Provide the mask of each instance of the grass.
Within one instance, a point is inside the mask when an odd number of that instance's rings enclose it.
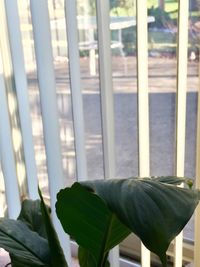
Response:
[[[165,32],[159,31],[160,32],[149,31],[149,42],[161,44],[165,43],[166,44],[170,44],[175,43],[176,36],[173,34],[169,32]]]
[[[148,8],[151,8],[153,5],[154,8],[158,7],[158,0],[148,0],[147,5]]]
[[[166,3],[165,6],[165,11],[169,13],[172,12],[176,11],[178,8],[178,3],[176,2],[168,2],[170,3]]]
[[[127,8],[117,7],[110,11],[111,15],[116,15],[116,13],[120,16],[134,16],[136,15],[135,11],[136,12],[135,8],[132,7]],[[165,11],[170,13],[171,12],[176,11],[178,8],[178,2],[175,0],[165,0]],[[157,8],[158,6],[158,0],[148,0],[147,3],[147,7],[148,9],[152,7]],[[135,3],[134,6],[135,7]]]
[[[165,0],[165,11],[169,13],[170,12],[176,11],[178,8],[178,2],[174,0]],[[148,0],[148,5],[147,3],[148,8],[151,8],[153,6],[155,8],[159,7],[158,6],[158,0]]]
[[[116,12],[120,15],[118,16],[123,16],[124,14],[129,15],[126,13],[129,13],[131,15],[135,15],[135,8],[134,8],[130,7],[126,9],[127,8],[118,7],[116,8],[114,9],[116,10],[112,10],[111,13],[115,12],[118,11]],[[177,1],[173,0],[169,0],[167,1],[165,0],[166,4],[165,2],[165,9],[168,13],[169,12],[173,11],[177,9],[178,5]],[[147,7],[148,9],[152,7],[157,8],[158,6],[158,0],[148,0],[147,3]],[[135,2],[134,4],[134,7],[136,6]],[[132,8],[132,12],[131,10]]]
[[[191,11],[193,12],[189,12],[191,13],[189,14],[191,18],[196,19],[196,20],[199,19],[200,15],[200,11]],[[169,14],[171,19],[178,19],[178,11],[174,11],[176,12],[170,12],[172,13],[168,12],[171,14]]]

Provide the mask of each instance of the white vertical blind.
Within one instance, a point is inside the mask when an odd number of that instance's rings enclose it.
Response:
[[[9,218],[16,219],[19,214],[21,205],[20,200],[18,184],[16,170],[16,164],[14,154],[12,139],[12,134],[9,117],[8,106],[7,100],[6,89],[4,80],[3,67],[1,55],[1,50],[0,53],[0,126],[1,124],[0,131],[0,155],[4,180],[6,196],[8,211]]]
[[[0,217],[4,217],[6,215],[5,213],[6,207],[6,203],[4,203],[6,200],[4,195],[5,189],[5,185],[4,180],[1,163],[1,151],[0,153],[0,202],[1,206],[0,211]]]
[[[68,45],[69,68],[70,72],[70,80],[72,100],[73,120],[74,125],[75,141],[77,174],[78,181],[87,180],[87,165],[86,161],[85,140],[84,121],[83,112],[82,93],[80,73],[79,50],[78,42],[78,38],[76,12],[76,1],[65,0],[65,10]]]
[[[45,145],[47,160],[47,166],[49,182],[50,193],[52,213],[52,218],[67,260],[70,266],[71,259],[69,237],[65,235],[60,223],[57,218],[55,210],[56,196],[59,190],[64,187],[63,180],[63,171],[61,153],[59,130],[58,114],[56,96],[55,74],[54,71],[52,50],[51,43],[50,25],[47,1],[45,0],[31,0],[30,3],[33,27],[34,39],[36,56],[38,79],[39,83],[41,104],[43,124]]]
[[[110,35],[110,31],[109,27],[110,23],[109,10],[109,0],[100,1],[96,0],[97,16],[98,41],[99,63],[99,67],[101,102],[102,127],[103,133],[103,144],[104,166],[104,171],[105,179],[114,178],[115,176],[115,147],[114,124],[114,109],[112,77],[111,62]],[[119,248],[117,247],[111,251],[110,256],[110,262],[112,267],[119,267]]]
[[[9,37],[11,49],[13,67],[15,83],[16,87],[19,111],[21,127],[22,134],[22,138],[26,168],[29,197],[32,199],[38,199],[38,190],[37,173],[35,159],[34,148],[32,134],[32,129],[30,113],[28,95],[28,90],[26,74],[25,69],[24,57],[22,45],[22,38],[20,30],[20,24],[18,12],[17,0],[6,0],[5,3],[7,16],[7,20],[9,33]]]
[[[20,197],[18,185],[18,180],[14,152],[12,136],[12,131],[10,123],[10,119],[8,107],[7,90],[6,86],[10,86],[14,85],[11,82],[13,73],[12,69],[8,39],[8,34],[6,25],[6,21],[4,1],[1,1],[0,4],[0,57],[0,155],[4,179],[6,193],[6,197],[8,209],[8,214],[11,219],[16,219],[19,214],[21,205],[20,202]]]
[[[104,164],[105,178],[113,178],[115,175],[115,151],[114,128],[114,115],[113,92],[112,78],[111,61],[110,36],[109,23],[110,25],[109,14],[109,0],[103,1],[96,1],[97,11],[97,18],[98,40],[99,64],[99,70],[101,94],[101,106],[102,118],[103,138]]]
[[[200,190],[200,68],[199,70],[199,82],[198,101],[198,105],[197,124],[197,134],[196,153],[196,188]],[[194,246],[194,266],[200,266],[200,252],[199,254],[200,248],[200,206],[199,204],[195,212],[195,233]]]
[[[138,80],[137,78],[138,101],[138,130],[139,152],[139,177],[147,177],[150,175],[149,158],[149,112],[148,79],[148,41],[147,18],[147,0],[137,0],[137,74]],[[141,252],[141,259],[143,267],[150,267],[150,252],[145,248],[142,243]]]
[[[176,126],[176,175],[179,177],[184,177],[184,172],[185,150],[185,141],[186,119],[186,104],[187,82],[187,64],[188,42],[188,18],[189,4],[189,0],[179,1],[179,6],[178,29],[178,47],[177,54],[178,52],[177,59],[177,106],[176,121],[177,119]],[[183,240],[183,233],[179,233],[181,234],[176,238],[175,243],[175,261],[174,263],[175,267],[182,267],[182,260],[183,254],[182,250]]]

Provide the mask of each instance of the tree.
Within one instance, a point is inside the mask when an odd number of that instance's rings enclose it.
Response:
[[[158,0],[158,5],[160,9],[164,10],[165,6],[165,0]]]
[[[132,12],[133,14],[133,8],[135,5],[136,0],[110,0],[110,9],[113,11],[111,12],[117,15],[121,15],[118,13],[122,13],[127,15],[127,16],[131,14]],[[120,10],[122,11],[123,9],[123,12],[119,12]]]

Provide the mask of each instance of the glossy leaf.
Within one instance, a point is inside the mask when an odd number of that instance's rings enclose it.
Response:
[[[78,255],[79,263],[80,267],[92,267],[96,266],[95,260],[92,254],[87,250],[79,246],[78,251]],[[101,267],[110,267],[110,264],[108,260],[107,259],[107,255],[105,258],[105,262],[103,263]]]
[[[85,189],[80,184],[76,183],[71,187],[60,191],[57,196],[56,211],[58,216],[65,231],[75,239],[80,246],[84,248],[87,253],[91,253],[93,255],[95,264],[93,267],[97,267],[102,266],[107,257],[108,251],[130,234],[130,230],[119,221],[114,213],[110,211],[105,203],[101,198]],[[82,262],[88,262],[88,255],[84,255],[87,259],[82,259]],[[88,265],[81,265],[85,267]]]
[[[10,253],[9,255],[11,260],[11,266],[14,267],[27,267],[27,261],[25,261],[25,263],[20,261],[22,260],[18,257]],[[32,267],[34,266],[36,267],[36,266],[38,267],[38,265],[32,265]],[[10,265],[8,266],[10,267]]]
[[[63,250],[62,249],[56,232],[50,217],[49,211],[46,205],[45,204],[40,190],[39,189],[39,193],[41,201],[41,209],[44,221],[46,231],[47,235],[48,242],[50,250],[50,256],[51,266],[55,267],[59,266],[60,267],[66,267],[68,266],[64,256]]]
[[[27,266],[33,267],[40,266],[50,266],[50,254],[48,245],[47,240],[38,235],[37,233],[30,230],[25,224],[20,221],[13,220],[9,219],[0,219],[0,246],[13,255],[16,263],[15,266],[22,266],[20,267]]]
[[[19,220],[26,224],[29,228],[31,230],[36,232],[41,236],[45,238],[47,237],[45,227],[44,221],[41,210],[41,202],[42,201],[38,200],[33,201],[27,199],[22,202],[22,206],[20,214],[18,217],[18,221]]]
[[[101,180],[82,182],[81,184],[93,190],[106,202],[109,207],[127,227],[129,227],[142,241],[146,247],[159,256],[164,266],[166,266],[166,251],[170,243],[183,228],[189,220],[194,211],[199,201],[200,197],[199,191],[180,188],[172,185],[168,185],[164,183],[147,178],[142,179],[130,178],[128,179],[119,179]]]
[[[92,267],[96,266],[96,263],[94,258],[92,254],[87,250],[82,247],[79,246],[78,251],[78,255],[79,263],[80,267]]]

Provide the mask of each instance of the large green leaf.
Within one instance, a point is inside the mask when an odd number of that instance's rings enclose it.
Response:
[[[48,242],[50,250],[50,254],[51,266],[54,267],[66,267],[68,266],[62,249],[56,232],[50,217],[49,210],[45,204],[40,190],[39,189],[39,193],[41,201],[41,209],[44,221],[46,231],[47,235]]]
[[[39,266],[50,266],[50,255],[47,240],[38,235],[37,233],[30,230],[25,224],[20,221],[13,220],[9,219],[0,219],[0,246],[12,254],[16,262],[15,266],[23,267],[24,266],[34,267]]]
[[[78,255],[79,263],[80,267],[92,267],[96,266],[95,258],[93,256],[90,252],[90,251],[85,249],[85,248],[79,246],[78,251]]]
[[[34,201],[26,199],[22,202],[22,206],[20,214],[18,217],[18,221],[19,220],[26,224],[31,230],[36,232],[41,236],[45,238],[47,238],[45,226],[44,221],[41,210],[41,202],[40,200],[36,200]]]
[[[101,180],[82,182],[83,185],[93,190],[107,203],[109,207],[127,227],[129,227],[142,241],[146,247],[159,256],[164,266],[166,266],[166,251],[170,243],[174,238],[183,228],[186,225],[199,201],[200,197],[199,191],[180,188],[172,185],[168,185],[157,180],[146,178],[142,179],[130,178],[128,179],[119,179]],[[173,179],[170,177],[171,183],[173,183]]]
[[[95,260],[92,254],[87,250],[79,246],[78,252],[78,256],[79,262],[80,267],[92,267],[96,266]],[[110,267],[110,264],[108,260],[107,261],[107,257],[105,257],[105,263],[103,263],[101,267]]]
[[[106,259],[108,251],[130,234],[130,230],[119,221],[114,213],[110,211],[105,203],[101,198],[85,189],[80,184],[76,183],[70,188],[67,188],[59,192],[57,196],[56,210],[58,218],[59,218],[65,231],[73,237],[81,247],[83,247],[87,252],[92,254],[96,264],[92,266],[97,267],[101,266]],[[81,266],[87,266],[86,264]]]

